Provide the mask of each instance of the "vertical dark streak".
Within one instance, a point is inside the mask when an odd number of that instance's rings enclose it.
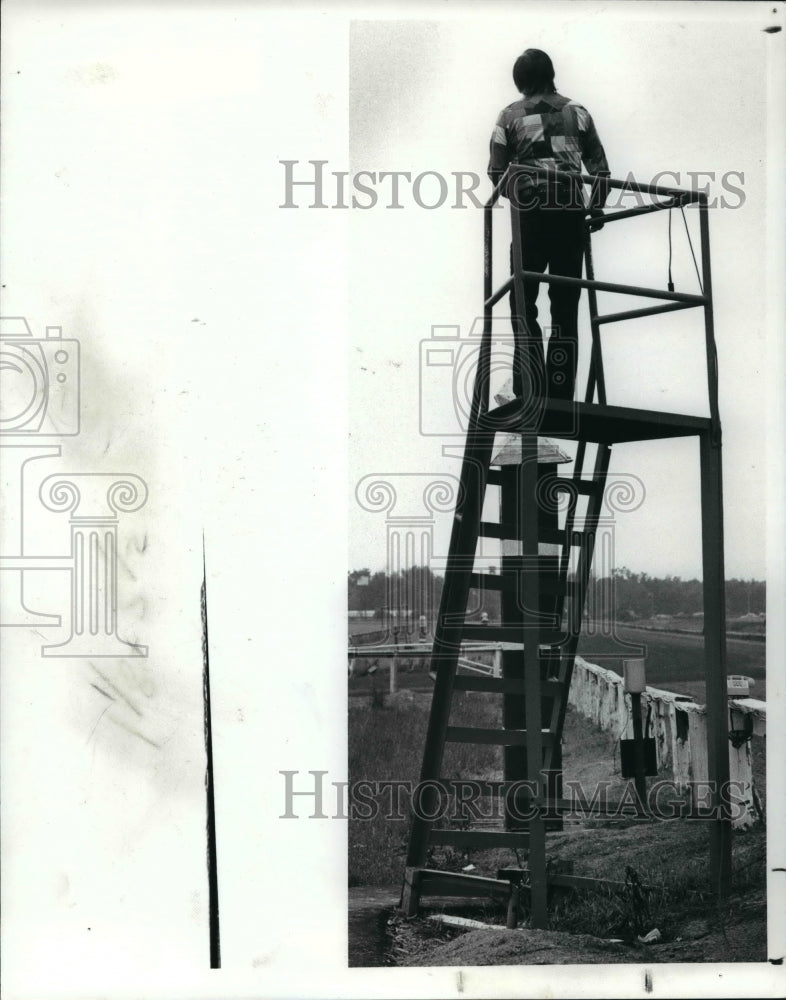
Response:
[[[210,691],[208,627],[206,589],[206,573],[204,539],[203,534],[203,579],[201,589],[201,605],[203,669],[204,730],[206,753],[206,773],[205,777],[207,816],[207,856],[209,907],[210,969],[221,969],[220,946],[219,910],[216,831],[213,770],[212,729]]]

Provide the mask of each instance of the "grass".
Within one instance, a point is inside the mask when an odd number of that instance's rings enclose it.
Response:
[[[349,714],[349,774],[350,787],[359,781],[416,780],[420,765],[420,752],[425,738],[427,715],[423,704],[373,708],[369,703],[360,704],[352,705]],[[384,798],[376,795],[373,799],[382,812],[366,820],[352,815],[349,821],[349,885],[391,885],[400,881],[403,874],[408,824],[405,811],[402,819],[385,819]]]
[[[371,693],[368,699],[352,699],[349,715],[349,786],[361,781],[401,781],[416,784],[419,778],[430,698],[417,696],[410,702],[383,696],[381,708],[379,696]],[[349,832],[349,885],[389,885],[399,883],[403,875],[409,824],[409,797],[402,800],[403,807],[397,811],[398,818],[387,818],[391,810],[391,791],[384,791],[373,798],[377,809],[369,819],[351,813],[361,811],[350,809]],[[499,747],[451,744],[446,747],[442,771],[442,778],[489,778],[499,771],[501,760]],[[499,709],[492,696],[475,693],[456,693],[450,722],[456,724],[496,727],[500,726]],[[440,860],[448,867],[452,862],[448,854]],[[456,851],[455,865],[461,855]]]
[[[574,858],[599,876],[627,883],[624,889],[605,888],[590,892],[562,892],[555,895],[550,910],[550,929],[631,940],[657,926],[666,939],[675,937],[683,925],[693,919],[704,918],[721,928],[740,904],[740,897],[764,887],[766,867],[766,836],[762,827],[734,834],[732,880],[734,896],[720,911],[717,907],[709,881],[708,839],[705,824],[691,821],[635,824],[626,829],[597,830],[589,820],[581,837],[561,845],[560,858]],[[636,891],[633,880],[642,888]]]

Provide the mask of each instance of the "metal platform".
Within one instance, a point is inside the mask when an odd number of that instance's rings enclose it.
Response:
[[[580,403],[557,400],[549,401],[536,406],[535,401],[515,399],[491,410],[481,416],[479,422],[485,430],[524,430],[533,428],[532,413],[534,408],[540,417],[536,425],[538,435],[606,444],[694,436],[710,432],[712,424],[710,418],[681,414],[590,403]]]

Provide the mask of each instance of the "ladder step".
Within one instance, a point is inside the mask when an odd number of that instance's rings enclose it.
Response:
[[[506,900],[510,895],[512,883],[508,880],[502,880],[467,874],[423,869],[419,871],[418,884],[421,895],[444,895],[470,897],[485,896],[499,897]]]
[[[497,522],[481,521],[479,534],[483,537],[512,540],[517,540],[515,532]],[[565,529],[542,526],[539,531],[539,542],[547,544],[563,545],[565,541]],[[577,546],[583,544],[584,532],[575,530],[571,532],[570,545]]]
[[[559,555],[555,554],[538,554],[536,563],[527,559],[521,555],[511,555],[503,554],[501,566],[502,575],[509,571],[517,571],[522,572],[534,564],[540,573],[552,573],[556,572],[559,566]]]
[[[591,496],[603,491],[605,484],[602,480],[569,480],[573,487],[579,494]]]
[[[594,403],[581,403],[556,400],[548,402],[536,433],[540,436],[555,437],[607,444],[698,435],[711,430],[711,418],[660,411],[645,410]],[[482,424],[497,431],[521,429],[522,400],[515,399],[483,414]]]
[[[565,538],[565,530],[560,528],[550,528],[545,526],[541,526],[538,535],[538,540],[542,543],[563,546]]]
[[[526,695],[525,680],[521,678],[509,678],[468,675],[457,675],[454,679],[454,690],[476,691],[507,694]],[[540,684],[542,696],[559,697],[563,692],[563,686],[558,679],[542,679]]]
[[[539,533],[539,541],[545,543],[563,546],[565,542],[566,533],[565,529],[544,529]],[[570,532],[569,545],[578,547],[584,545],[585,536],[585,532],[578,530],[574,530]]]
[[[430,833],[430,842],[447,846],[477,848],[528,848],[530,837],[529,832],[490,831],[468,830],[436,830],[432,829]]]
[[[598,480],[581,479],[577,480],[570,476],[558,476],[556,480],[558,484],[565,484],[565,492],[575,489],[579,494],[590,495],[600,489],[604,486],[603,482]],[[492,468],[488,470],[487,481],[487,485],[502,486],[502,480],[501,469]]]
[[[472,572],[470,576],[470,587],[483,590],[500,592],[505,591],[515,592],[517,590],[516,579],[507,574],[498,575]],[[565,583],[560,583],[559,578],[554,572],[541,574],[539,587],[542,594],[560,594],[565,592]]]
[[[501,729],[493,729],[473,727],[458,727],[448,726],[446,732],[446,742],[485,744],[504,746],[527,746],[527,730]],[[541,742],[543,746],[550,746],[554,744],[554,736],[546,729],[540,733]]]
[[[462,632],[464,639],[485,640],[491,642],[506,642],[524,646],[524,631],[522,627],[516,626],[472,624],[464,624]],[[568,637],[567,633],[545,626],[538,631],[538,641],[540,645],[559,645],[565,642]],[[535,637],[535,629],[531,629],[531,634]]]

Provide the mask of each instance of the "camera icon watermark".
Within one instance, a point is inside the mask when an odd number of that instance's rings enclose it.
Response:
[[[546,413],[549,390],[542,338],[513,334],[508,317],[498,317],[491,320],[491,341],[488,362],[488,429],[511,430],[517,427],[543,427],[543,433],[566,437],[574,436],[577,424],[575,403],[560,397],[557,413]],[[484,320],[478,316],[463,337],[459,325],[431,325],[431,336],[419,342],[419,431],[424,436],[463,439],[468,432],[481,354]],[[562,397],[562,384],[567,378],[561,369],[571,369],[575,345],[561,341],[559,329],[547,327],[549,364],[555,367],[551,389]],[[505,425],[495,426],[494,410],[505,406]]]
[[[47,327],[44,339],[34,337],[27,321],[21,316],[0,319],[0,435],[49,436],[72,436],[80,433],[80,368],[79,341],[73,338],[63,339],[61,327]]]
[[[40,647],[42,656],[97,657],[147,657],[147,647],[118,635],[118,608],[121,603],[118,588],[119,515],[139,510],[147,502],[148,486],[139,476],[124,472],[64,471],[48,475],[47,460],[60,459],[64,446],[56,440],[80,434],[80,344],[76,338],[63,338],[61,327],[46,327],[46,337],[35,337],[25,317],[0,318],[0,447],[2,451],[3,526],[0,565],[3,598],[0,627],[68,628],[68,635]],[[56,604],[65,615],[37,610],[37,606]],[[68,536],[64,534],[62,512],[69,513]],[[68,597],[62,592],[66,580]]]

